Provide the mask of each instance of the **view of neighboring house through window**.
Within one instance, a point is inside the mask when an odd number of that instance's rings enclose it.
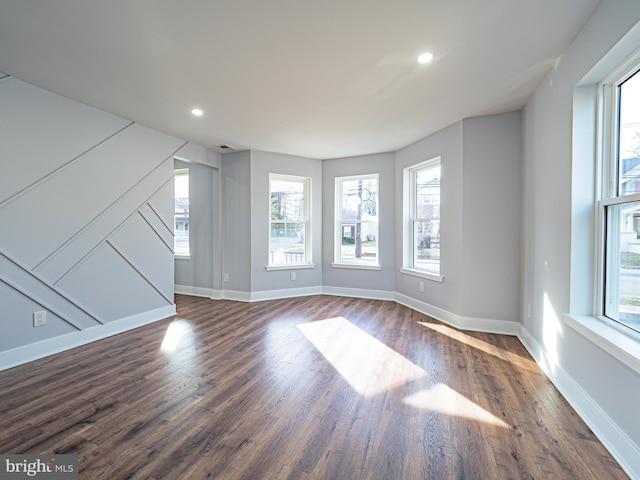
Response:
[[[174,254],[177,256],[190,256],[189,239],[189,169],[174,170],[174,198],[175,202],[174,219]]]
[[[378,266],[378,174],[353,177],[344,177],[336,178],[336,233],[335,264],[346,264]]]
[[[308,264],[311,262],[309,247],[310,229],[309,217],[310,205],[310,178],[270,174],[270,233],[268,266],[288,266]]]
[[[405,267],[435,275],[440,275],[440,184],[441,175],[440,158],[439,157],[405,169],[405,188],[408,188],[409,199],[408,204],[409,209],[408,222],[405,232],[405,247],[410,252],[410,256],[405,256]]]
[[[605,87],[609,126],[605,134],[604,173],[603,197],[600,203],[601,218],[603,219],[605,243],[602,253],[604,260],[604,315],[628,327],[640,332],[640,69],[637,63],[634,68],[621,75],[615,82]]]

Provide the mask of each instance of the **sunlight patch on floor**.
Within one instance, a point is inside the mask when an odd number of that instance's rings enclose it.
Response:
[[[300,330],[306,337],[356,391],[365,396],[371,396],[397,387],[417,379],[427,376],[427,372],[398,353],[342,317],[337,317],[329,319],[297,325]]]
[[[525,358],[519,355],[502,349],[482,340],[445,325],[423,322],[416,322],[420,325],[439,333],[498,358],[509,362],[517,366],[532,372],[539,372],[539,369],[533,360]]]
[[[451,416],[468,419],[505,428],[509,428],[508,424],[445,384],[439,383],[427,390],[421,390],[405,398],[402,403],[416,408],[434,411],[440,413]]]
[[[174,352],[179,347],[192,346],[194,342],[192,326],[185,320],[176,319],[169,324],[161,345],[161,351],[166,352]]]

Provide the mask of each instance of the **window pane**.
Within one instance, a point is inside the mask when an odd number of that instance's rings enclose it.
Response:
[[[433,272],[439,273],[440,247],[440,243],[439,220],[417,220],[413,222],[414,246],[414,267],[424,269]]]
[[[190,254],[189,243],[189,177],[188,172],[180,171],[174,175],[174,198],[175,202],[174,219],[174,255],[184,255],[188,256]]]
[[[640,331],[640,202],[608,206],[606,212],[607,229],[606,274],[605,315],[636,330]]]
[[[271,222],[270,258],[269,261],[271,265],[281,265],[301,263],[305,263],[305,247],[304,243],[305,229],[304,223],[281,223]]]
[[[279,221],[277,220],[296,222],[300,222],[305,220],[304,182],[300,181],[271,180],[271,220]]]
[[[346,180],[342,181],[342,198],[341,221],[347,221],[365,220],[377,217],[377,178],[363,178],[361,179]]]
[[[411,262],[410,267],[436,274],[440,274],[440,202],[441,180],[441,168],[440,159],[435,159],[410,168],[410,179],[411,183],[410,192],[412,196],[410,200],[410,221],[407,232],[411,243],[409,247],[411,257],[405,258],[407,262]]]
[[[415,210],[415,218],[440,218],[440,166],[439,164],[432,167],[420,170],[415,173],[416,177],[415,182],[416,201]]]
[[[358,223],[342,223],[340,228],[341,234],[341,239],[340,260],[345,261],[349,261],[370,262],[377,265],[377,257],[378,223],[367,223],[360,222]]]
[[[337,262],[360,264],[378,265],[378,205],[377,201],[378,191],[378,175],[370,175],[357,178],[336,178],[337,203],[336,218],[337,225],[336,230],[336,248],[335,257]]]
[[[618,164],[619,180],[618,191],[620,195],[640,193],[640,71],[620,85],[620,105],[619,109],[620,121],[618,151]]]

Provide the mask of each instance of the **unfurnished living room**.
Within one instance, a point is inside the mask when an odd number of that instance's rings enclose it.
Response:
[[[119,479],[640,479],[640,54],[640,0],[413,0],[139,1],[0,0],[0,463],[0,478]]]

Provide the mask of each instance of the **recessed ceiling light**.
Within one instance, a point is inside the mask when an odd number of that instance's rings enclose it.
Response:
[[[431,53],[427,53],[429,52],[425,53],[422,53],[422,54],[418,56],[417,61],[422,64],[428,63],[433,59],[434,55]]]
[[[199,108],[193,108],[191,111],[192,115],[199,117],[203,115],[203,110]]]

